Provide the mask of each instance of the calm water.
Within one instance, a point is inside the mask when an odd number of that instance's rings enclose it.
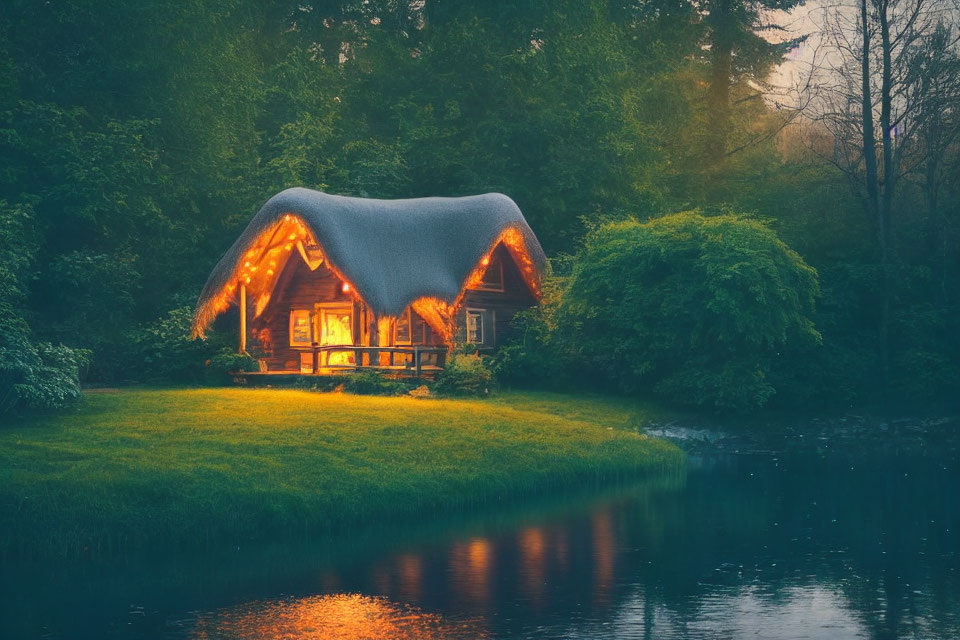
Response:
[[[0,637],[234,639],[353,638],[960,638],[960,466],[955,447],[939,444],[908,448],[856,442],[840,448],[819,441],[789,450],[691,456],[683,471],[633,487],[588,491],[535,504],[397,530],[386,530],[348,540],[227,549],[196,555],[160,553],[124,559],[3,567]]]

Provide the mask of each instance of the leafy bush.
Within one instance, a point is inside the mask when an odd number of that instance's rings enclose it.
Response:
[[[229,369],[218,369],[212,373],[204,364],[217,356],[223,360],[230,349],[226,346],[224,337],[212,334],[205,340],[194,340],[191,335],[191,327],[193,312],[191,307],[184,306],[173,309],[156,321],[138,330],[134,335],[134,354],[132,358],[136,361],[135,374],[149,381],[167,381],[185,383],[197,383],[206,380],[222,380],[219,375]],[[223,361],[223,366],[233,366],[230,362]]]
[[[38,333],[58,341],[90,347],[94,354],[91,370],[91,378],[101,381],[112,382],[126,373],[124,369],[129,365],[129,343],[119,338],[126,335],[135,324],[134,319],[137,295],[141,278],[135,258],[121,253],[99,253],[77,250],[55,257],[39,271],[36,287],[41,290],[55,293],[37,297],[38,317],[35,326]]]
[[[546,277],[543,282],[541,304],[517,313],[512,320],[511,333],[515,338],[499,348],[492,361],[492,371],[498,383],[508,386],[537,386],[551,388],[567,388],[573,385],[575,376],[579,369],[573,364],[577,357],[576,344],[571,334],[571,327],[564,317],[563,294],[567,282],[566,278]]]
[[[26,282],[31,278],[34,256],[32,232],[35,228],[33,203],[28,201],[11,205],[0,199],[0,417],[27,409],[60,408],[80,398],[80,372],[90,364],[90,351],[36,341],[24,317],[23,308],[26,297]]]
[[[0,416],[28,409],[40,409],[61,408],[81,398],[80,377],[81,370],[89,364],[91,353],[86,350],[69,348],[62,345],[55,346],[48,343],[32,343],[26,325],[20,319],[7,316],[0,323]]]
[[[259,371],[259,366],[257,360],[247,353],[239,353],[229,347],[224,347],[207,361],[206,374],[207,383],[218,385],[230,384],[232,378],[232,373],[246,371]]]
[[[490,393],[493,383],[493,374],[482,358],[475,354],[459,354],[455,353],[450,355],[443,370],[437,374],[435,388],[438,393],[449,395],[467,395],[478,396]]]
[[[410,390],[411,386],[400,381],[387,379],[375,372],[367,371],[347,376],[343,384],[344,391],[359,395],[371,395],[394,396],[406,394]]]
[[[564,303],[565,319],[576,333],[586,367],[628,393],[650,388],[669,401],[717,409],[744,411],[762,406],[776,392],[768,378],[771,362],[784,345],[814,346],[821,340],[810,319],[818,291],[817,274],[765,224],[732,214],[709,217],[688,211],[642,223],[633,220],[603,225],[589,234],[580,253]]]
[[[939,398],[950,398],[953,393],[953,405],[957,404],[956,391],[960,386],[960,373],[955,362],[946,353],[927,351],[920,349],[912,349],[896,355],[893,369],[894,373],[892,383],[902,398],[909,399],[911,404],[921,405],[935,401]]]

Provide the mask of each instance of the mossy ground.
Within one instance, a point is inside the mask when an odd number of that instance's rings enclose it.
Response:
[[[37,417],[0,427],[0,547],[8,553],[75,553],[160,543],[192,545],[344,530],[377,522],[425,516],[590,482],[639,474],[677,465],[681,454],[670,444],[643,436],[630,427],[651,416],[652,409],[622,400],[541,393],[508,393],[482,400],[387,398],[287,390],[221,388],[213,389],[132,389],[88,394],[73,413]]]

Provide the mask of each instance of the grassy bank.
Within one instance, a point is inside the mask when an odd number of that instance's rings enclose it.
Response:
[[[128,390],[88,394],[77,411],[63,415],[36,418],[0,428],[0,547],[9,552],[75,553],[154,543],[215,543],[344,529],[362,523],[423,515],[675,465],[681,454],[669,444],[641,436],[623,427],[645,418],[644,409],[622,401],[547,394],[507,394],[488,400],[416,400],[264,389],[194,389],[186,390]]]

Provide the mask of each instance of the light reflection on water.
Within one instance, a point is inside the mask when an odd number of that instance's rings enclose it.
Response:
[[[485,634],[477,625],[464,622],[453,624],[444,621],[441,616],[425,613],[414,608],[389,602],[385,599],[354,594],[336,594],[295,599],[253,602],[200,615],[189,637],[193,640],[243,639],[248,640],[452,640],[464,638],[484,638]]]
[[[384,638],[395,639],[654,638],[696,640],[751,637],[833,639],[960,638],[960,506],[955,495],[960,482],[960,462],[955,455],[919,457],[879,451],[877,455],[808,453],[786,456],[722,456],[693,460],[684,473],[580,499],[567,496],[545,506],[520,505],[512,512],[474,513],[469,521],[448,529],[428,524],[404,536],[385,530],[376,538],[279,545],[270,551],[242,548],[224,556],[161,561],[149,557],[123,566],[105,565],[100,575],[87,566],[44,573],[31,568],[9,580],[0,596],[0,638],[157,638],[201,640]]]

